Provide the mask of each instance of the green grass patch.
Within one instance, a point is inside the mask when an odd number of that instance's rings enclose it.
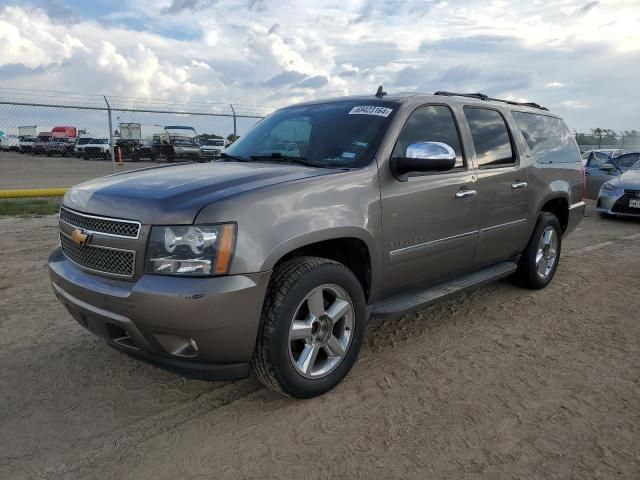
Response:
[[[60,209],[61,197],[53,197],[49,198],[33,198],[0,200],[0,216],[21,216],[44,215],[49,215],[57,213]]]

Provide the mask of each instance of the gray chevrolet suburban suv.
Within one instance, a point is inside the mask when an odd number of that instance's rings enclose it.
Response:
[[[584,179],[580,153],[564,121],[538,105],[492,99],[484,95],[451,93],[386,95],[380,87],[378,94],[304,103],[279,110],[264,119],[225,152],[222,160],[208,164],[165,165],[104,177],[75,186],[66,193],[59,217],[60,243],[48,259],[53,291],[79,324],[128,354],[184,374],[213,379],[235,379],[249,375],[250,367],[265,385],[289,396],[310,397],[327,392],[344,378],[356,360],[368,318],[399,315],[464,289],[509,276],[527,288],[542,289],[552,280],[558,266],[563,238],[582,220]]]

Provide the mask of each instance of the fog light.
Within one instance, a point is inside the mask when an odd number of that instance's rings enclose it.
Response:
[[[154,333],[154,336],[166,352],[174,356],[190,358],[198,355],[198,347],[196,341],[192,338],[179,335],[160,333]]]

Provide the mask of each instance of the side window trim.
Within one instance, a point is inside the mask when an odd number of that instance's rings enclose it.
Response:
[[[478,164],[477,158],[477,154],[475,150],[475,142],[473,141],[473,137],[470,132],[471,137],[470,139],[474,149],[474,161],[478,170],[490,170],[512,168],[517,168],[520,164],[520,160],[517,147],[509,123],[503,113],[499,109],[488,106],[484,106],[468,104],[464,104],[462,110],[462,112],[465,117],[469,130],[472,129],[471,128],[464,112],[465,108],[489,110],[497,112],[503,120],[509,139],[511,149],[513,162],[509,164],[499,165],[490,165],[482,166]]]
[[[393,145],[392,151],[392,155],[403,132],[408,122],[414,113],[420,108],[436,106],[445,107],[450,113],[457,133],[463,165],[459,167],[455,167],[448,171],[440,172],[420,173],[412,174],[408,179],[419,177],[439,175],[445,175],[449,174],[469,171],[470,167],[457,117],[451,106],[445,103],[430,103],[432,102],[418,105],[412,109],[406,118],[401,127]]]

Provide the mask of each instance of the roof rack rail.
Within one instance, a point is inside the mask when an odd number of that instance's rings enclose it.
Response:
[[[493,98],[481,93],[459,93],[443,91],[438,91],[434,93],[434,95],[451,96],[458,96],[479,99],[485,101],[494,101],[508,104],[518,106],[524,106],[543,110],[548,111],[548,109],[536,103],[532,102],[519,102],[508,100]]]
[[[459,93],[444,91],[438,91],[434,93],[436,94],[434,95],[448,96],[461,96],[463,97],[474,98],[482,100],[487,100],[490,98],[486,95],[481,93]]]

